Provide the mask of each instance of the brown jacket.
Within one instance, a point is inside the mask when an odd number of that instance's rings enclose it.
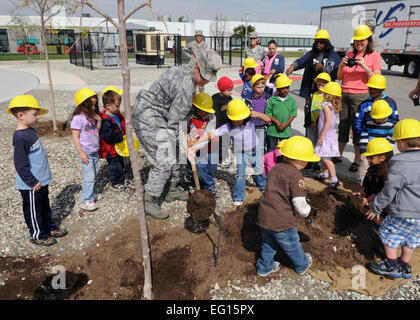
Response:
[[[295,227],[294,209],[292,199],[296,197],[306,197],[305,186],[302,173],[291,164],[284,160],[272,168],[268,175],[266,188],[260,202],[257,221],[257,225],[265,229],[266,229],[278,232],[284,231]]]

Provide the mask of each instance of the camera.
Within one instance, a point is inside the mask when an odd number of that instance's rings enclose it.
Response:
[[[352,58],[348,58],[347,62],[347,66],[351,68],[352,67],[356,65],[356,58],[354,57],[350,57]]]
[[[415,96],[414,94],[413,99],[414,106],[419,106],[420,105],[419,98],[416,94]]]

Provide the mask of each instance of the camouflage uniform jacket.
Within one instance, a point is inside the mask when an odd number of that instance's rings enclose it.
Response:
[[[263,59],[265,54],[265,50],[262,46],[258,45],[255,48],[247,47],[245,51],[245,54],[246,58],[250,57],[254,59],[257,62]]]
[[[204,50],[208,48],[207,44],[204,40],[202,41],[200,47],[195,40],[190,42],[183,48],[182,47],[182,52],[188,56],[188,58],[190,54],[193,54],[195,58],[199,58],[198,57]]]
[[[137,94],[133,115],[133,124],[136,130],[140,130],[151,135],[156,135],[159,129],[166,129],[170,138],[174,138],[178,130],[179,123],[183,120],[191,109],[193,97],[195,94],[195,83],[193,77],[193,70],[191,65],[177,67],[172,67],[161,75],[150,87],[148,90],[143,89]]]

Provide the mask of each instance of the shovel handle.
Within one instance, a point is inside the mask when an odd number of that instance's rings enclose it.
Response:
[[[189,160],[192,168],[193,176],[197,192],[199,189],[200,191],[200,187],[198,175],[196,165],[195,158],[191,156]]]

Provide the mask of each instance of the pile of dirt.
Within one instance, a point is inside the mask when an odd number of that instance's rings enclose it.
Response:
[[[34,127],[36,130],[39,136],[46,136],[50,135],[54,133],[53,128],[53,122],[54,121],[51,120],[47,121],[42,121],[37,123]],[[71,135],[71,130],[70,125],[68,122],[62,121],[57,121],[57,134],[60,136],[66,136]]]
[[[212,216],[215,210],[216,206],[216,201],[211,191],[202,189],[196,191],[191,194],[187,203],[187,211],[191,216],[195,220],[199,221],[207,219]]]
[[[244,285],[263,284],[272,278],[256,278],[255,262],[260,255],[261,247],[260,230],[256,224],[258,209],[258,197],[262,194],[248,190],[245,204],[232,211],[219,213],[226,229],[221,238],[220,253],[217,266],[214,265],[219,229],[214,217],[210,217],[208,230],[200,234],[194,234],[183,228],[172,228],[167,220],[156,220],[147,216],[152,264],[153,299],[210,299],[210,290],[217,283],[222,287],[230,280],[239,278],[243,280]],[[43,268],[45,261],[31,261],[25,266],[18,267],[9,263],[5,268],[6,273],[15,274],[7,281],[0,299],[15,299],[19,297],[31,299],[141,299],[144,281],[140,231],[137,219],[130,219],[119,228],[97,237],[95,244],[79,253],[57,259],[53,263],[64,266],[69,275],[68,293],[60,295],[48,287],[49,275]],[[297,225],[304,251],[311,253],[315,261],[309,272],[319,279],[332,282],[335,289],[351,289],[352,267],[357,264],[364,265],[376,257],[383,255],[383,247],[378,238],[378,225],[374,222],[367,220],[360,205],[360,198],[353,196],[351,192],[343,190],[333,191],[322,191],[308,192],[309,203],[314,209],[309,218],[296,217]],[[367,294],[383,294],[404,280],[387,280],[367,272],[367,285],[374,289],[360,292]],[[286,255],[280,250],[275,258],[285,266],[279,272],[286,277],[298,277]],[[344,286],[336,282],[345,278],[347,282]],[[19,280],[23,276],[31,279]]]
[[[377,257],[383,255],[383,247],[379,239],[378,234],[379,225],[375,222],[368,220],[364,214],[367,210],[361,206],[362,199],[346,192],[325,190],[320,192],[308,194],[308,201],[312,208],[309,218],[304,218],[300,216],[296,216],[297,227],[300,232],[307,235],[310,240],[303,242],[302,246],[305,252],[310,252],[314,258],[314,268],[321,271],[330,270],[339,266],[350,269],[356,264],[365,265]]]

